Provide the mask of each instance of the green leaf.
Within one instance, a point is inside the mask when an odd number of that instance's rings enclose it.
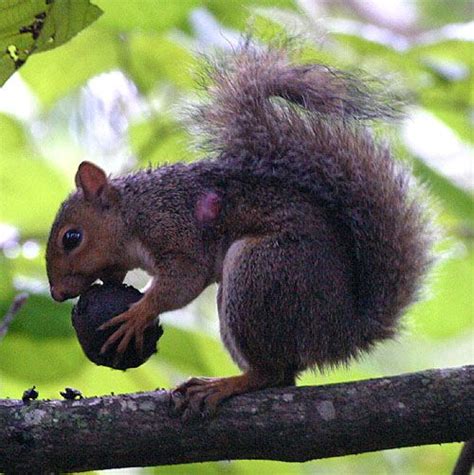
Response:
[[[167,324],[164,328],[164,334],[159,343],[159,350],[156,360],[160,362],[165,362],[176,370],[189,375],[222,376],[236,373],[237,369],[230,359],[221,342],[202,334],[186,330]]]
[[[472,328],[474,309],[473,297],[474,293],[474,252],[470,252],[461,245],[453,250],[455,255],[443,262],[436,271],[431,283],[427,300],[416,305],[413,310],[413,317],[424,333],[434,338],[443,339],[462,334]]]
[[[47,16],[44,28],[41,33],[39,40],[46,38],[48,49],[62,45],[100,17],[104,13],[101,9],[90,3],[90,0],[55,0],[51,10],[51,15]],[[44,34],[45,30],[49,30],[50,35]],[[54,42],[48,41],[53,36]]]
[[[68,41],[94,21],[102,14],[101,10],[87,0],[57,0],[53,1],[41,0],[6,0],[0,7],[0,51],[3,51],[0,61],[0,86],[4,84],[9,77],[27,61],[32,54],[37,53],[58,47]]]
[[[39,56],[34,57],[21,69],[21,74],[45,106],[51,106],[55,101],[81,86],[90,78],[98,74],[118,67],[117,53],[120,45],[116,36],[109,32],[94,28],[88,28],[73,41],[56,50],[47,52]]]
[[[142,0],[138,2],[134,1],[106,0],[96,0],[96,4],[104,10],[105,14],[100,21],[100,25],[115,31],[123,32],[132,31],[140,31],[161,32],[170,28],[185,27],[187,18],[190,11],[201,4],[201,0],[188,0],[170,1]]]
[[[189,141],[186,132],[175,122],[170,118],[164,115],[159,117],[155,117],[150,120],[133,125],[130,129],[130,136],[132,148],[138,157],[141,166],[145,166],[149,164],[157,165],[184,160],[188,161],[194,159],[195,155],[189,150],[188,145]]]
[[[19,228],[21,232],[31,234],[46,234],[49,228],[60,203],[66,196],[68,189],[64,179],[45,160],[38,156],[29,143],[25,132],[21,123],[8,116],[0,114],[0,142],[3,146],[0,150],[0,222],[6,222]]]
[[[472,0],[457,0],[452,2],[448,2],[444,0],[431,0],[429,1],[421,0],[414,2],[416,6],[419,27],[423,29],[429,28],[433,28],[437,26],[442,26],[451,23],[460,23],[466,21],[466,12],[472,12]],[[442,471],[432,470],[431,473],[441,473]],[[444,471],[449,472],[449,470]]]
[[[73,338],[49,339],[38,339],[22,334],[14,334],[9,332],[3,340],[0,346],[0,372],[15,378],[25,380],[28,385],[39,384],[43,382],[47,383],[69,376],[74,376],[84,367],[86,362],[79,345],[75,345]]]
[[[384,81],[388,81],[386,75],[392,76],[396,82],[391,86],[401,87],[412,90],[416,90],[419,86],[420,77],[423,73],[423,68],[418,58],[408,57],[402,51],[398,51],[388,45],[374,41],[369,40],[356,35],[343,33],[338,33],[333,36],[338,40],[334,47],[338,52],[337,57],[339,60],[343,59],[343,63],[339,62],[344,69],[351,69],[355,66],[372,74],[378,76]]]
[[[220,475],[224,473],[227,475],[232,475],[236,473],[230,466],[223,470],[219,463],[211,462],[206,463],[195,463],[183,465],[166,466],[156,467],[144,469],[144,475],[186,475],[190,474],[197,475]]]
[[[451,104],[451,107],[438,107],[434,104],[427,101],[427,109],[444,122],[456,132],[462,140],[474,145],[474,135],[470,109],[460,103],[458,108],[455,103]]]
[[[132,33],[125,38],[121,59],[122,66],[128,74],[144,92],[150,92],[157,84],[165,82],[181,89],[189,89],[195,86],[192,71],[195,66],[195,59],[189,50],[174,41],[167,39],[163,34],[149,33]]]
[[[276,9],[295,9],[295,4],[294,0],[228,0],[224,2],[220,0],[205,0],[205,7],[209,9],[222,24],[243,30],[249,26],[249,19],[251,18],[252,8],[257,7],[270,7]]]
[[[239,460],[233,462],[233,467],[238,473],[247,474],[272,475],[302,475],[306,473],[318,473],[317,469],[309,471],[302,468],[303,467],[307,468],[309,466],[296,463],[283,462],[268,460],[257,460],[247,461]]]
[[[14,153],[23,148],[28,147],[28,141],[27,134],[21,122],[9,115],[0,113],[0,141],[1,145],[0,154],[9,153]],[[0,166],[2,166],[1,171],[3,168],[3,163],[0,161]]]
[[[68,303],[59,304],[53,301],[50,296],[39,294],[30,294],[26,302],[20,311],[16,316],[9,330],[10,332],[22,334],[37,339],[47,339],[69,337],[76,335],[71,322],[71,316],[72,304]]]
[[[416,176],[421,177],[422,181],[427,183],[430,189],[442,203],[445,208],[462,220],[469,223],[474,227],[474,197],[469,192],[465,191],[457,186],[447,178],[440,174],[424,163],[421,159],[414,158],[413,169]]]
[[[5,257],[1,251],[0,254],[0,276],[1,274],[0,283],[0,321],[3,316],[13,301],[14,293],[12,282],[12,271],[11,260]]]
[[[431,43],[421,44],[412,48],[404,53],[404,57],[407,57],[411,60],[419,60],[420,57],[426,57],[437,58],[459,62],[461,62],[470,67],[474,67],[474,43],[470,41],[456,40],[449,39]]]
[[[472,132],[472,109],[474,105],[474,44],[468,41],[454,40],[444,40],[439,42],[422,45],[412,48],[404,55],[405,60],[409,62],[417,61],[422,68],[422,74],[418,77],[417,93],[421,104],[434,113],[452,127],[466,141],[474,143],[474,138]]]

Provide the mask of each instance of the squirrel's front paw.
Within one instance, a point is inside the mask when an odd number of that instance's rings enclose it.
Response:
[[[135,304],[127,311],[111,319],[107,322],[99,327],[98,330],[102,330],[116,325],[120,325],[112,335],[107,340],[101,348],[101,354],[106,352],[112,345],[119,341],[116,352],[121,354],[125,352],[132,338],[134,338],[137,352],[141,354],[143,350],[144,332],[146,328],[150,325],[153,319],[140,311],[139,305]]]

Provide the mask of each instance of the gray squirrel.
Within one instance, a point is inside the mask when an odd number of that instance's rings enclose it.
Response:
[[[248,42],[209,65],[208,99],[194,109],[194,123],[209,157],[188,164],[180,163],[109,179],[101,168],[83,161],[76,174],[76,189],[62,205],[53,225],[47,249],[47,269],[52,295],[58,301],[77,296],[98,279],[122,282],[128,270],[141,267],[154,277],[143,298],[106,324],[117,329],[102,348],[123,352],[131,341],[140,349],[144,330],[160,313],[186,306],[211,284],[218,283],[217,300],[222,340],[243,374],[227,378],[192,378],[173,391],[180,406],[191,411],[211,410],[231,395],[269,387],[293,385],[297,376],[307,368],[325,368],[346,362],[396,334],[400,317],[415,299],[432,260],[432,234],[429,217],[407,171],[392,158],[389,148],[375,141],[365,120],[390,118],[395,111],[364,83],[352,75],[318,65],[293,65],[283,47],[260,47]]]

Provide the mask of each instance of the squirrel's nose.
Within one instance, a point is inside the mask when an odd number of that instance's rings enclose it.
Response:
[[[68,294],[60,289],[54,286],[51,286],[50,288],[51,294],[54,300],[61,302],[70,298]]]

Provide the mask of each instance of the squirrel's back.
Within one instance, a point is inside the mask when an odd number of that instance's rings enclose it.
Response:
[[[211,81],[207,87],[208,99],[194,110],[194,123],[204,140],[205,149],[223,165],[253,176],[270,177],[291,185],[312,197],[316,205],[328,210],[349,241],[355,263],[356,297],[360,338],[347,357],[353,356],[379,340],[394,336],[400,315],[416,298],[423,278],[432,262],[431,250],[433,237],[428,216],[409,172],[393,160],[389,148],[376,142],[368,129],[361,124],[361,120],[394,117],[398,111],[387,104],[387,97],[366,86],[353,76],[318,65],[293,65],[284,50],[276,48],[262,48],[246,43],[232,54],[209,65]]]

